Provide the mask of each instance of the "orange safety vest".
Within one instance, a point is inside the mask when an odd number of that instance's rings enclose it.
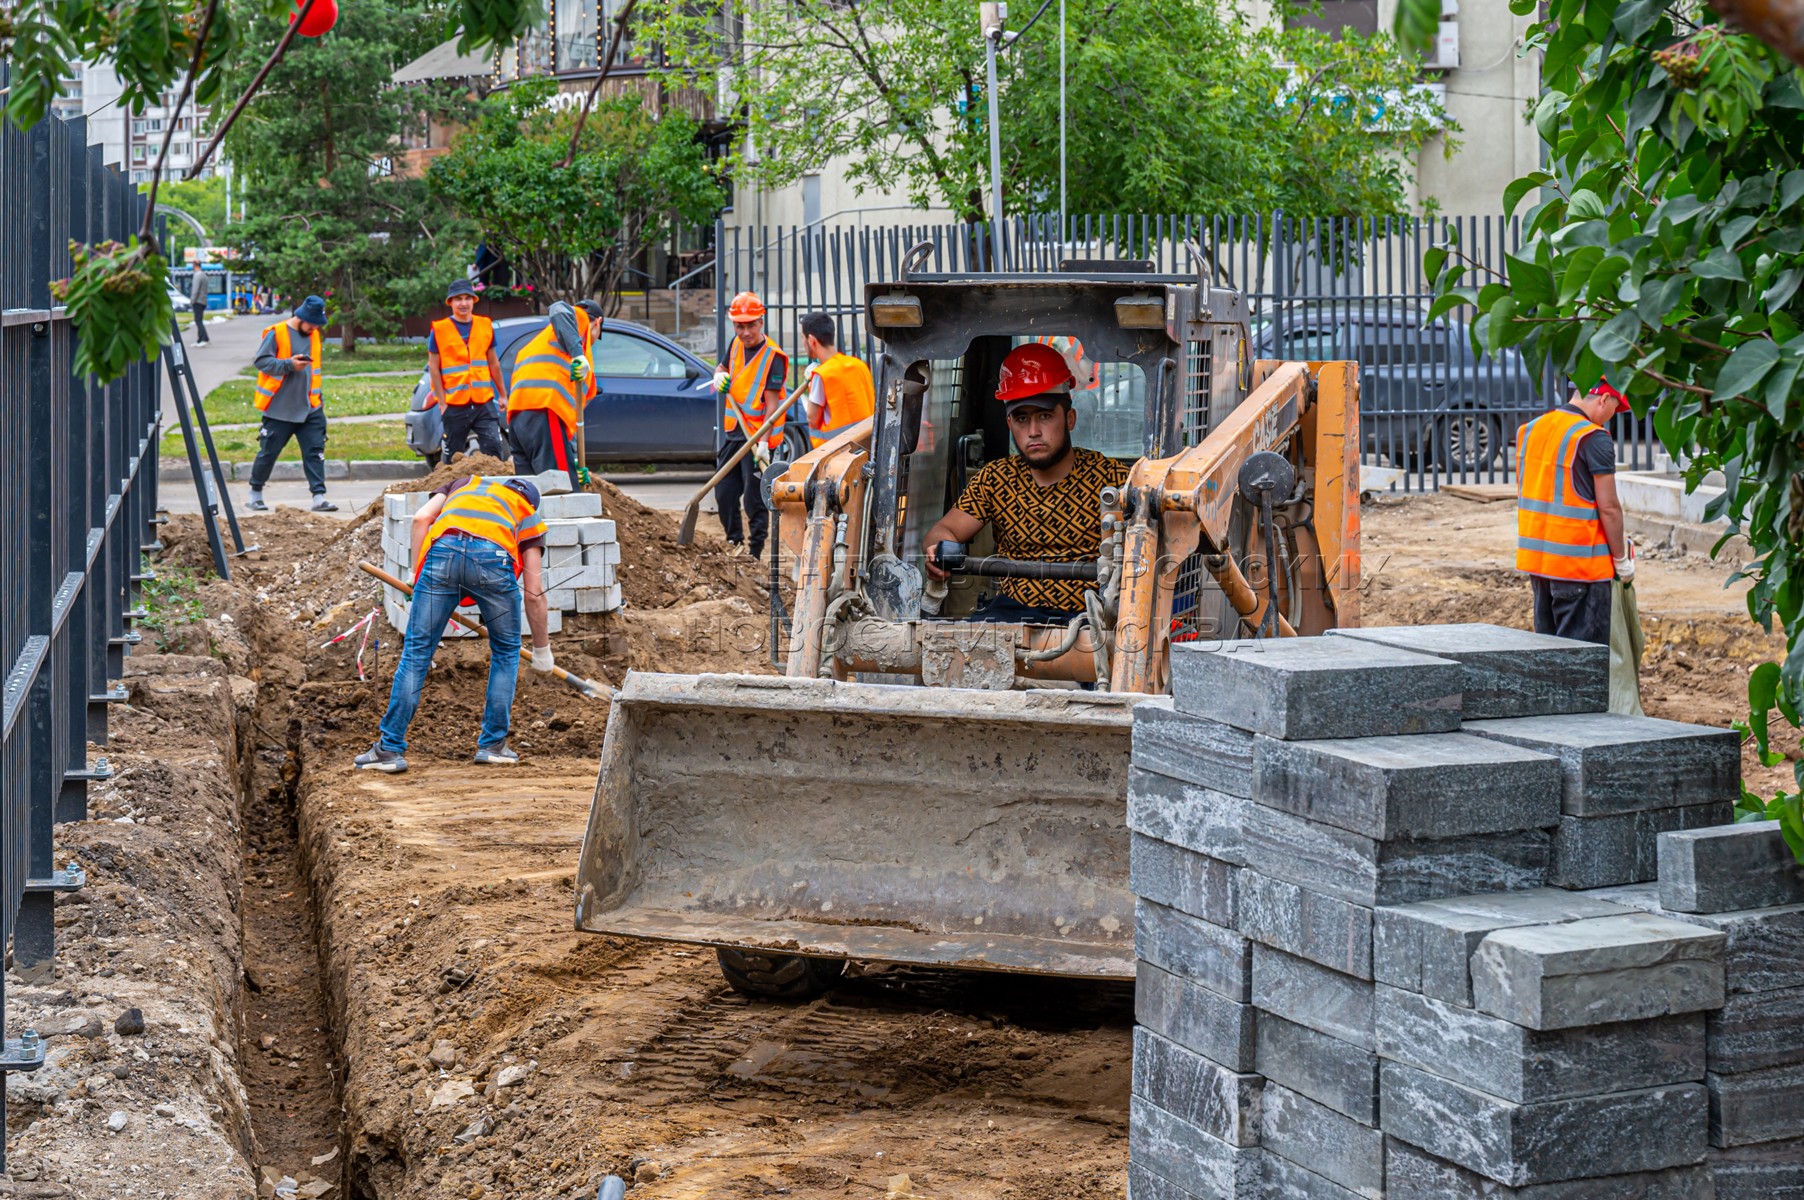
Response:
[[[871,418],[874,411],[874,384],[870,370],[863,361],[845,353],[838,353],[815,366],[815,373],[822,383],[822,410],[819,430],[811,430],[812,445],[818,447],[859,423]]]
[[[449,406],[486,403],[493,391],[487,357],[493,344],[493,327],[491,319],[473,315],[468,342],[459,334],[452,318],[437,319],[432,325],[445,393],[442,403]]]
[[[318,408],[322,403],[321,333],[317,327],[309,336],[309,353],[311,361],[311,378],[309,396],[309,407]],[[276,392],[285,381],[286,376],[270,375],[258,371],[254,404],[260,412],[268,409]],[[293,358],[291,327],[287,320],[264,329],[264,337],[274,332],[277,356],[286,359]]]
[[[1603,430],[1579,414],[1555,409],[1520,427],[1517,438],[1517,460],[1519,476],[1517,570],[1553,579],[1592,582],[1612,579],[1614,572],[1611,552],[1603,533],[1595,502],[1579,495],[1573,484],[1573,469],[1584,437]]]
[[[732,340],[727,367],[729,378],[728,393],[725,401],[724,428],[729,433],[742,428],[746,437],[763,422],[766,410],[764,393],[772,387],[782,388],[783,381],[769,379],[775,359],[780,350],[768,337],[748,366],[745,360],[743,343],[736,337]],[[781,443],[786,416],[777,419],[767,432],[767,445],[774,448]]]
[[[517,355],[509,388],[507,411],[510,420],[517,411],[548,409],[563,421],[567,429],[574,430],[578,422],[577,407],[580,400],[584,403],[595,394],[593,373],[580,387],[571,377],[572,355],[562,349],[553,325],[549,323],[544,329],[529,340]],[[582,346],[588,348],[591,322],[587,313],[578,308],[574,313]]]
[[[423,542],[414,573],[416,583],[429,552],[439,538],[454,530],[495,543],[509,552],[517,578],[522,570],[520,543],[546,534],[545,522],[524,496],[500,479],[475,476],[467,484],[450,495]]]

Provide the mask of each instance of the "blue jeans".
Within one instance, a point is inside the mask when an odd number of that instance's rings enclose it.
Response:
[[[520,661],[521,635],[521,591],[511,557],[501,546],[485,540],[448,534],[435,543],[427,554],[415,588],[401,658],[394,677],[388,709],[380,725],[380,749],[398,753],[406,750],[406,733],[418,707],[427,672],[451,615],[466,594],[477,601],[482,622],[488,627],[491,656],[479,749],[498,749],[506,740]]]

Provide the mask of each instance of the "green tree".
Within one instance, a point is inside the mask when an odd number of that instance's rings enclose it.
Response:
[[[1736,576],[1750,578],[1749,612],[1769,630],[1775,620],[1787,631],[1788,657],[1751,673],[1749,730],[1774,765],[1772,711],[1795,727],[1804,704],[1804,309],[1804,95],[1798,69],[1763,41],[1726,24],[1705,5],[1654,0],[1550,0],[1528,43],[1542,52],[1544,91],[1533,117],[1548,150],[1548,168],[1514,181],[1503,196],[1509,211],[1528,199],[1522,252],[1507,259],[1508,278],[1475,275],[1455,245],[1433,249],[1424,262],[1440,293],[1434,311],[1474,305],[1473,339],[1493,349],[1518,345],[1535,366],[1552,365],[1586,389],[1605,378],[1624,391],[1697,486],[1707,472],[1723,471],[1728,488],[1707,512],[1746,536],[1756,558]],[[1744,813],[1778,818],[1794,851],[1804,860],[1804,827],[1798,794],[1744,798]],[[1518,14],[1533,10],[1532,0],[1511,0]],[[1804,760],[1793,767],[1804,784]]]
[[[347,350],[354,349],[358,333],[385,333],[438,300],[448,279],[464,273],[474,241],[474,229],[433,198],[423,179],[403,177],[396,170],[402,132],[456,105],[455,98],[432,88],[396,88],[389,81],[395,69],[431,46],[440,33],[438,16],[426,9],[377,0],[345,6],[331,35],[293,46],[230,132],[226,146],[246,181],[249,217],[231,228],[227,238],[259,280],[286,295],[322,294]],[[287,21],[261,15],[248,25],[246,38],[273,46]]]
[[[201,180],[165,182],[161,184],[157,193],[157,203],[186,212],[200,223],[215,244],[220,242],[225,231],[226,217],[226,180],[221,176],[215,175]],[[200,245],[191,228],[179,220],[171,219],[164,252],[171,262],[180,264],[184,249]],[[142,184],[139,191],[148,192],[149,184]]]
[[[1439,107],[1413,91],[1415,66],[1388,37],[1330,39],[1314,31],[1255,26],[1230,6],[1210,0],[1071,0],[1067,10],[1071,204],[1074,211],[1222,212],[1280,208],[1318,214],[1399,210],[1404,204],[1408,159],[1441,125]],[[639,39],[660,43],[676,77],[716,79],[740,107],[754,152],[735,167],[770,186],[786,184],[840,156],[860,189],[903,189],[916,205],[943,205],[976,222],[989,208],[984,51],[975,6],[932,0],[796,0],[784,5],[728,0],[717,13],[675,0],[640,6]],[[1006,204],[1043,210],[1056,204],[1058,177],[1058,42],[1056,20],[1039,20],[999,57]]]
[[[698,139],[695,121],[675,109],[655,118],[644,112],[636,97],[620,97],[599,103],[591,113],[569,168],[560,166],[569,150],[576,114],[549,105],[556,91],[548,80],[516,85],[484,101],[480,118],[454,141],[451,152],[435,161],[429,174],[433,191],[480,228],[490,248],[503,255],[547,299],[605,298],[617,306],[622,275],[634,259],[667,236],[674,218],[697,225],[711,220],[724,198],[720,180]]]

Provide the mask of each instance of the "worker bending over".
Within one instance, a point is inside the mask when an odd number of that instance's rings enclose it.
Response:
[[[1612,578],[1631,583],[1635,574],[1615,485],[1615,447],[1604,426],[1616,413],[1628,410],[1628,403],[1614,387],[1602,382],[1584,396],[1575,391],[1568,402],[1519,428],[1516,444],[1519,482],[1517,568],[1531,576],[1535,631],[1605,645],[1611,644]]]
[[[579,407],[595,394],[590,352],[592,330],[599,327],[586,309],[561,301],[551,304],[547,328],[526,341],[516,356],[507,401],[508,434],[516,473],[529,476],[553,469],[569,472],[574,483],[582,459],[575,441]]]
[[[801,322],[804,347],[812,361],[809,371],[809,391],[805,400],[812,443],[817,448],[874,414],[874,385],[871,372],[861,359],[837,351],[834,321],[825,314],[806,315]]]
[[[934,580],[945,581],[950,575],[938,565],[937,547],[942,540],[968,544],[986,524],[993,527],[999,557],[1042,562],[1095,562],[1101,550],[1101,490],[1125,483],[1129,468],[1095,451],[1074,446],[1070,438],[1077,419],[1070,400],[1075,379],[1063,355],[1048,345],[1033,343],[1014,348],[1002,362],[996,398],[1004,404],[1011,436],[1018,454],[985,464],[967,485],[956,504],[927,533],[927,571]],[[999,593],[982,604],[965,620],[1039,624],[1065,624],[1081,613],[1086,582],[1073,580],[1034,580],[1002,579]]]
[[[481,453],[498,458],[506,457],[501,424],[500,387],[503,376],[494,345],[493,321],[474,314],[477,293],[468,279],[458,279],[449,286],[445,299],[451,310],[450,317],[433,321],[428,356],[430,388],[424,408],[442,404],[443,456],[448,463],[454,454],[465,453],[471,433],[476,435]]]
[[[725,365],[718,366],[713,385],[723,398],[723,443],[717,455],[717,468],[723,467],[782,401],[789,367],[787,355],[765,336],[765,305],[749,290],[735,296],[727,312],[735,329]],[[748,537],[751,557],[761,557],[767,536],[768,520],[759,475],[783,440],[784,417],[778,417],[761,440],[716,486],[715,496],[724,536],[736,553]],[[742,503],[746,522],[740,523]]]
[[[405,771],[406,733],[418,707],[427,672],[452,613],[468,596],[479,606],[481,621],[487,626],[491,658],[481,730],[474,762],[489,765],[514,765],[519,757],[506,744],[520,658],[520,615],[523,608],[532,633],[532,669],[548,673],[553,669],[541,561],[546,525],[538,515],[539,491],[529,480],[463,477],[434,492],[412,520],[410,561],[416,564],[414,590],[402,654],[394,676],[389,703],[375,747],[355,758],[355,767],[395,773]]]

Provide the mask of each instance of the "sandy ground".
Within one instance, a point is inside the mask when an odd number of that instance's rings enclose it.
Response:
[[[984,1197],[1043,1200],[1122,1195],[1132,997],[1126,987],[872,966],[823,999],[799,1006],[749,1001],[727,990],[709,952],[573,933],[573,872],[596,769],[606,709],[538,676],[523,675],[514,717],[521,767],[484,773],[468,764],[486,657],[477,645],[447,647],[430,677],[404,777],[353,772],[349,761],[372,740],[394,662],[392,633],[355,670],[352,646],[319,646],[367,610],[376,590],[350,563],[374,555],[375,523],[279,512],[259,521],[264,550],[204,594],[214,618],[181,634],[186,649],[207,648],[257,683],[257,751],[245,797],[242,873],[246,980],[238,1045],[255,1166],[314,1172],[357,1199],[589,1196],[604,1173],[627,1175],[635,1197]],[[673,547],[670,517],[608,497],[627,546],[629,609],[559,639],[561,662],[610,684],[629,668],[766,670],[759,572],[728,556],[711,529],[699,553]],[[1422,496],[1366,510],[1367,624],[1484,620],[1525,626],[1528,590],[1510,568],[1511,507]],[[1640,600],[1650,634],[1645,699],[1651,714],[1722,724],[1740,715],[1747,668],[1778,647],[1751,625],[1718,566],[1691,558],[1646,558]],[[172,564],[205,559],[191,517],[165,530]]]

